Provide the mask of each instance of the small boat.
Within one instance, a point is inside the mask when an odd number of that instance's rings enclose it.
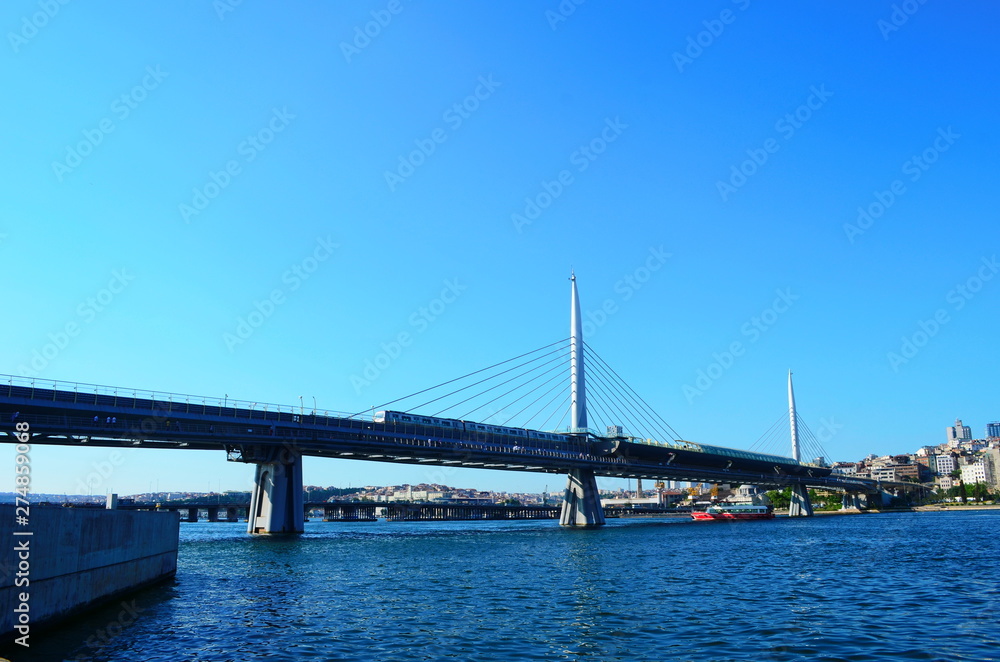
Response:
[[[720,504],[711,506],[704,511],[693,511],[690,516],[697,521],[717,521],[740,520],[774,519],[773,509],[769,506],[744,504]]]

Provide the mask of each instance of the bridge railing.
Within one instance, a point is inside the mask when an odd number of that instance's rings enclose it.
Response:
[[[7,375],[0,375],[0,393],[12,397],[25,397],[32,400],[67,402],[153,411],[159,408],[171,412],[195,412],[191,407],[200,408],[204,414],[210,408],[213,415],[243,418],[266,418],[268,413],[284,413],[301,416],[319,416],[370,420],[370,417],[331,410],[321,410],[315,407],[307,407],[303,401],[298,405],[283,405],[271,403],[243,401],[235,398],[197,395],[110,386],[86,383]]]

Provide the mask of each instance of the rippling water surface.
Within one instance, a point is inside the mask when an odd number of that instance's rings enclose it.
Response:
[[[1000,511],[908,513],[729,523],[696,523],[675,519],[612,520],[601,530],[565,530],[555,522],[307,523],[307,534],[288,541],[247,536],[244,524],[182,523],[177,582],[143,592],[136,598],[134,622],[119,626],[120,606],[104,609],[54,633],[34,635],[31,653],[14,660],[202,661],[285,660],[580,660],[992,660],[1000,657],[1000,580],[996,569],[1000,551]]]

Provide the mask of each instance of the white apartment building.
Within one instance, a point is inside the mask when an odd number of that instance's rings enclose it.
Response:
[[[832,472],[845,475],[852,476],[856,475],[858,466],[858,464],[853,462],[835,462],[832,467]]]
[[[872,467],[870,477],[874,480],[895,482],[897,480],[895,467],[890,466],[884,467]]]
[[[956,460],[955,456],[948,454],[936,456],[936,465],[938,474],[944,476],[949,474],[957,468]]]
[[[984,483],[988,484],[992,483],[992,476],[987,476],[987,467],[984,458],[979,458],[975,463],[969,464],[965,464],[960,467],[962,474],[962,481],[967,485],[972,485],[976,483]]]

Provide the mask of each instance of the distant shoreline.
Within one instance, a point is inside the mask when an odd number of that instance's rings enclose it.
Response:
[[[944,506],[935,504],[933,505],[918,506],[913,508],[914,511],[923,512],[943,511],[954,510],[989,510],[1000,509],[1000,504],[983,504],[961,505],[952,505]]]
[[[932,505],[917,506],[910,508],[896,508],[861,510],[854,509],[827,511],[814,511],[814,515],[842,515],[865,514],[880,514],[896,512],[931,512],[956,511],[990,510],[1000,509],[1000,504],[982,504],[960,505],[952,505],[944,506],[936,504]]]

